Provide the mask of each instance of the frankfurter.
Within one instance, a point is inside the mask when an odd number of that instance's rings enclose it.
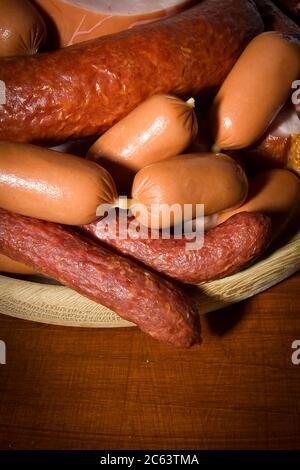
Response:
[[[300,42],[289,38],[285,35],[275,32],[266,32],[254,38],[246,48],[225,80],[214,100],[211,114],[213,134],[216,148],[220,149],[241,148],[247,147],[253,144],[261,137],[287,100],[291,92],[292,83],[300,76]]]
[[[134,175],[138,170],[152,163],[172,157],[181,153],[187,148],[196,137],[198,130],[197,118],[194,112],[194,100],[190,99],[186,102],[172,95],[157,94],[151,97],[145,101],[105,133],[93,144],[88,153],[88,158],[100,164],[110,172],[114,179],[119,190],[122,194],[127,192]]]
[[[4,255],[0,254],[0,273],[20,274],[27,275],[32,274],[36,274],[34,270],[30,267],[22,263],[15,261],[8,257]]]
[[[97,208],[102,204],[112,204],[118,197],[114,182],[109,173],[95,163],[70,155],[27,144],[0,142],[0,207],[28,216],[69,225],[79,225],[96,219]]]
[[[234,215],[221,225],[210,230],[205,235],[203,247],[193,250],[187,248],[191,240],[185,237],[176,240],[173,236],[169,239],[163,239],[161,234],[157,239],[146,237],[136,230],[133,237],[120,236],[119,217],[115,222],[114,218],[103,218],[89,225],[82,227],[83,231],[99,243],[114,249],[120,253],[126,255],[167,276],[182,282],[195,284],[225,277],[233,274],[243,269],[264,253],[269,245],[271,238],[271,223],[269,217],[259,214],[243,212]],[[133,219],[128,219],[128,227]]]
[[[197,204],[203,204],[205,216],[240,206],[246,198],[248,189],[247,178],[242,168],[232,158],[223,154],[199,153],[182,155],[155,163],[142,168],[135,176],[132,189],[131,211],[142,225],[153,228],[164,228],[182,223],[182,221],[196,218]],[[189,204],[190,212],[186,212],[184,204]],[[174,211],[170,210],[174,206]]]
[[[139,266],[132,261],[111,252],[85,239],[60,225],[22,216],[0,209],[0,252],[16,260],[27,264],[37,271],[53,278],[83,295],[110,308],[123,318],[137,324],[141,329],[155,338],[178,347],[188,347],[195,343],[199,342],[199,318],[190,302],[180,288]]]
[[[245,203],[240,208],[220,214],[216,222],[220,224],[227,220],[234,215],[242,211],[253,212],[259,212],[269,216],[272,221],[272,236],[273,240],[278,237],[293,218],[296,213],[300,213],[300,179],[290,171],[282,169],[273,169],[259,174],[249,182],[249,194]]]
[[[46,27],[42,18],[34,6],[27,0],[1,0],[0,5],[0,57],[36,54],[45,41],[46,37]]]
[[[253,2],[249,0],[227,0],[225,11],[223,0],[203,0],[198,5],[179,14],[123,32],[82,43],[53,52],[26,58],[4,59],[0,60],[0,79],[6,83],[6,104],[0,107],[0,140],[7,140],[49,144],[102,133],[127,114],[148,97],[158,93],[171,93],[183,97],[207,94],[221,84],[246,45],[253,37],[263,31],[263,22]]]

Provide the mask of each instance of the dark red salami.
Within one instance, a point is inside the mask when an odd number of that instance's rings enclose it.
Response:
[[[246,267],[265,251],[271,240],[271,222],[268,217],[261,214],[242,212],[231,217],[224,223],[208,231],[205,235],[203,247],[195,250],[186,249],[191,241],[184,239],[163,239],[160,235],[160,239],[142,238],[136,230],[134,238],[119,237],[119,222],[115,225],[114,218],[103,219],[82,227],[84,232],[107,246],[112,247],[119,252],[139,261],[145,265],[179,281],[196,284],[202,282],[221,278],[235,273]],[[128,225],[132,220],[128,218]]]
[[[6,104],[0,107],[0,139],[35,143],[63,141],[100,133],[127,114],[147,97],[160,92],[170,92],[180,96],[206,94],[220,85],[249,41],[263,30],[263,22],[252,0],[226,0],[226,6],[223,0],[202,0],[198,5],[168,18],[134,28],[130,30],[89,41],[49,53],[39,54],[33,57],[4,58],[0,62],[0,78],[6,85]]]
[[[37,271],[53,278],[83,295],[113,310],[123,318],[135,323],[144,331],[157,339],[178,347],[187,347],[199,342],[199,318],[190,302],[180,288],[139,266],[132,261],[118,255],[87,240],[62,226],[25,217],[0,209],[0,252],[7,255],[13,259],[23,262]]]

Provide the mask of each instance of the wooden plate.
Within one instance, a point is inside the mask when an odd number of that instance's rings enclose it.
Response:
[[[50,324],[83,327],[123,327],[134,326],[105,307],[87,299],[68,288],[58,285],[51,285],[50,281],[38,279],[24,280],[4,276],[0,276],[0,311],[8,315],[23,319]],[[201,284],[191,291],[191,295],[198,301],[200,313],[205,313],[222,308],[250,297],[269,288],[290,276],[300,269],[300,230],[287,241],[285,245],[272,252],[249,268],[239,273],[221,280]]]

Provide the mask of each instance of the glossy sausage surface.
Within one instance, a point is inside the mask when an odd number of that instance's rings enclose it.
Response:
[[[98,206],[102,204],[111,204],[118,198],[114,182],[109,173],[94,162],[90,162],[81,158],[32,145],[7,142],[0,142],[0,207],[28,216],[69,225],[79,225],[85,220],[95,220]]]
[[[244,51],[225,80],[214,100],[211,116],[215,144],[219,149],[242,148],[247,147],[253,144],[261,137],[287,100],[292,90],[292,83],[300,77],[300,41],[276,32],[266,32],[253,39]]]
[[[45,143],[63,142],[69,139],[102,133],[127,114],[148,97],[158,93],[171,93],[188,98],[199,94],[206,95],[220,85],[246,45],[253,37],[263,31],[263,22],[253,2],[249,0],[227,0],[225,10],[223,0],[203,0],[198,5],[177,15],[123,32],[34,57],[6,59],[0,60],[0,79],[6,83],[7,104],[0,106],[0,140],[24,141],[34,143]]]
[[[29,0],[1,0],[0,5],[0,57],[14,56],[35,54],[43,44],[46,38],[46,27],[42,18],[36,9]]]
[[[162,228],[178,224],[185,220],[196,217],[197,205],[204,205],[204,215],[209,215],[240,206],[247,196],[248,186],[247,178],[242,168],[231,158],[225,154],[202,153],[182,155],[147,166],[140,170],[135,176],[132,188],[132,212],[141,224],[154,228]],[[172,207],[178,208],[178,214],[175,210],[169,218],[168,213]],[[188,213],[189,208],[184,206],[189,204],[192,214]]]
[[[243,205],[239,208],[231,211],[225,212],[218,217],[218,223],[222,223],[233,215],[242,211],[253,212],[260,212],[270,217],[272,221],[273,233],[272,235],[273,239],[281,233],[295,214],[296,212],[300,212],[300,179],[290,171],[282,169],[273,169],[273,170],[262,172],[252,179],[249,183],[249,194],[247,199]]]
[[[116,182],[119,192],[127,192],[134,174],[143,167],[152,163],[172,157],[181,153],[187,148],[196,137],[198,130],[197,118],[194,112],[194,100],[190,99],[186,102],[172,95],[156,94],[142,103],[127,116],[112,127],[93,144],[88,153],[88,158],[100,164],[110,172]]]

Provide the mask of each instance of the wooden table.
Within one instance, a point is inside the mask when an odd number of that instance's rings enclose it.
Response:
[[[300,365],[293,365],[291,361],[293,340],[300,339],[300,273],[267,292],[240,304],[202,317],[203,345],[188,351],[177,350],[156,342],[136,329],[97,330],[68,328],[42,325],[0,316],[0,339],[7,343],[7,365],[0,365],[0,448],[5,449],[149,449],[278,448],[300,448]]]

